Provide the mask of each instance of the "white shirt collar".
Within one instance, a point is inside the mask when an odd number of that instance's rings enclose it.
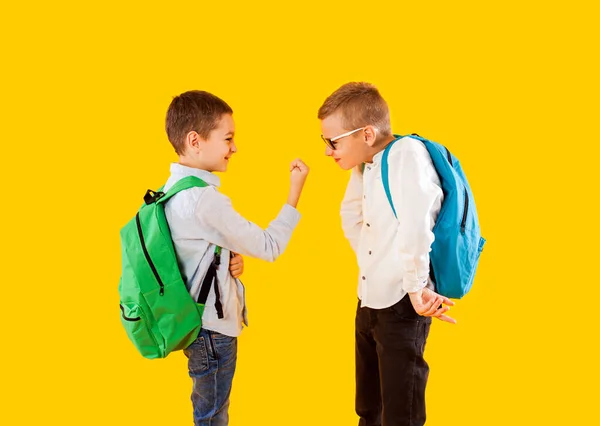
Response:
[[[218,187],[220,186],[220,178],[214,174],[210,172],[200,169],[190,167],[182,165],[178,163],[172,163],[170,167],[170,171],[172,175],[181,178],[189,176],[195,176],[201,179],[210,185]]]

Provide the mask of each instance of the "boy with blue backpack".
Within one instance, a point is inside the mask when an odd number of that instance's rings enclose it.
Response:
[[[480,235],[477,216],[471,191],[457,160],[442,146],[415,135],[402,137],[391,132],[388,106],[376,88],[369,83],[349,83],[342,86],[327,98],[318,113],[327,154],[344,170],[352,170],[341,208],[342,228],[356,254],[359,268],[358,303],[355,326],[356,384],[356,411],[360,419],[359,426],[422,426],[426,421],[425,392],[429,369],[423,355],[432,317],[451,323],[457,322],[446,313],[454,303],[448,297],[460,298],[470,289],[481,250],[485,241]]]

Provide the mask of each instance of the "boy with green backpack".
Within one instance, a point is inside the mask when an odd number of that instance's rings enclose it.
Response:
[[[264,230],[244,218],[233,209],[230,199],[218,191],[219,179],[213,172],[225,172],[232,155],[237,152],[234,136],[235,131],[231,108],[220,98],[204,91],[188,91],[174,98],[169,107],[166,119],[166,133],[180,160],[171,165],[171,175],[162,189],[146,193],[145,203],[136,216],[121,232],[123,269],[119,290],[121,301],[121,319],[129,337],[143,355],[148,358],[166,357],[171,351],[182,349],[188,359],[189,374],[193,381],[192,404],[195,425],[227,426],[229,400],[237,353],[237,338],[247,321],[243,284],[231,274],[239,274],[243,265],[238,254],[273,261],[283,253],[300,218],[296,207],[309,169],[300,159],[293,161],[290,168],[291,182],[288,199],[275,219]]]

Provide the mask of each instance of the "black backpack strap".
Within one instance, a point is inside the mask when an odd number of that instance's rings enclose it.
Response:
[[[215,299],[216,297],[215,306],[216,311],[219,319],[223,319],[224,316],[223,309],[220,299],[220,293],[217,279],[214,280]]]
[[[197,301],[198,305],[199,304],[205,305],[206,303],[211,286],[216,276],[216,271],[212,263],[211,263],[205,276],[202,283],[200,292]]]
[[[221,247],[216,246],[213,260],[209,266],[208,270],[203,280],[197,303],[205,305],[211,288],[214,284],[215,298],[215,308],[219,319],[222,319],[224,316],[222,304],[220,300],[220,293],[217,276],[217,270],[220,263]]]
[[[220,246],[216,246],[215,249],[213,262],[215,271],[214,289],[215,291],[215,307],[217,314],[218,318],[221,319],[224,317],[223,308],[220,299],[220,292],[216,272],[221,262],[221,250],[222,250]]]

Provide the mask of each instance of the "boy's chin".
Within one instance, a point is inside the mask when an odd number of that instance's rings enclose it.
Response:
[[[218,172],[226,172],[228,167],[228,163],[230,163],[226,160],[221,164],[217,167],[215,167],[215,171]]]
[[[352,170],[355,166],[354,164],[343,162],[341,162],[341,161],[337,163],[339,167],[343,170]]]

